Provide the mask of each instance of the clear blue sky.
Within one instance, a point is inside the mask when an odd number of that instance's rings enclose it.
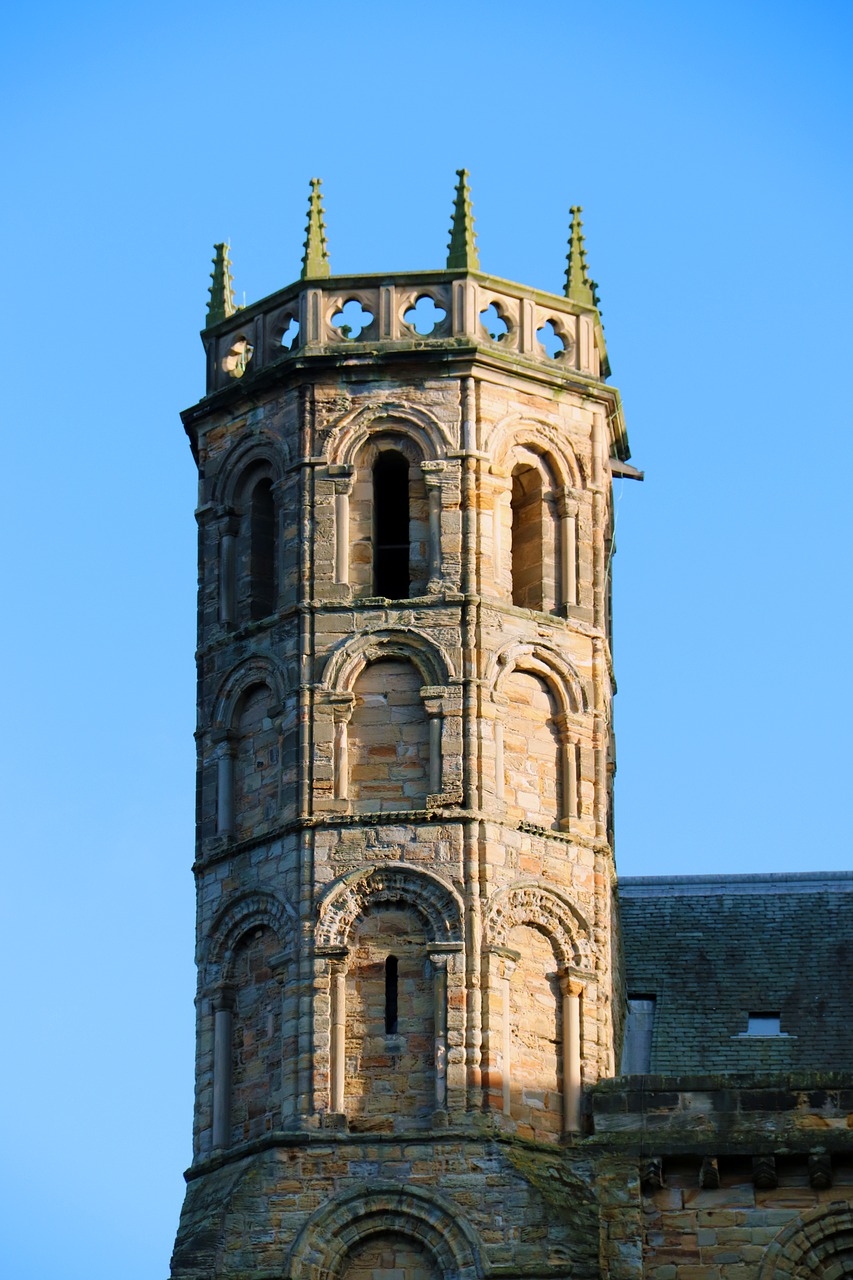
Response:
[[[569,204],[583,203],[591,270],[599,283],[615,382],[623,391],[634,460],[648,480],[617,486],[618,857],[623,873],[804,870],[850,866],[849,466],[851,5],[846,3],[484,3],[167,4],[47,3],[7,13],[0,67],[4,88],[3,391],[5,731],[0,738],[7,857],[0,928],[4,957],[3,1148],[0,1271],[19,1280],[150,1280],[166,1275],[190,1149],[193,1001],[194,468],[177,413],[203,393],[202,325],[212,242],[230,238],[239,300],[260,298],[298,275],[309,177],[323,176],[334,272],[442,266],[456,167],[470,168],[483,269],[554,291],[561,289]]]

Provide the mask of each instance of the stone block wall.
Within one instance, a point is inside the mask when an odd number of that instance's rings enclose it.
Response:
[[[614,1069],[622,978],[611,936],[610,758],[612,697],[605,550],[611,527],[609,455],[617,447],[618,401],[588,364],[547,366],[536,349],[516,357],[489,339],[486,356],[456,340],[401,352],[380,342],[351,359],[330,348],[242,364],[240,384],[213,379],[211,396],[186,416],[200,468],[199,535],[198,1047],[194,1161],[173,1275],[300,1274],[456,1274],[471,1280],[494,1267],[581,1278],[598,1275],[598,1224],[588,1159],[563,1152],[584,1130],[583,1089]],[[382,591],[384,552],[407,559],[406,590]],[[377,507],[387,499],[396,514],[387,537]],[[406,493],[386,491],[389,475]]]

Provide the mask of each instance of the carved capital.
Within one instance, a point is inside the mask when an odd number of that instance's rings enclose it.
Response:
[[[233,1011],[236,995],[236,991],[235,987],[227,983],[221,983],[213,991],[211,995],[211,1002],[214,1012],[229,1012]]]
[[[511,979],[521,958],[521,952],[510,948],[501,946],[493,946],[488,949],[488,954],[497,957],[499,966],[499,976],[507,980]]]
[[[349,722],[355,705],[355,695],[350,692],[338,692],[326,696],[326,705],[331,707],[333,718],[336,724]]]
[[[239,515],[234,508],[228,507],[222,507],[217,514],[216,521],[220,537],[228,535],[235,536],[239,533],[240,523],[240,519]]]
[[[335,494],[340,495],[349,495],[353,488],[355,468],[348,464],[329,464],[327,468],[327,475],[332,482]]]
[[[237,744],[237,735],[234,730],[227,728],[215,728],[210,731],[210,740],[215,750],[216,756],[227,756],[232,755],[236,752]]]
[[[565,996],[575,998],[580,998],[584,991],[585,983],[579,975],[577,971],[564,969],[558,971],[557,975],[561,993]]]
[[[332,974],[346,972],[349,958],[349,948],[340,946],[320,946],[315,949],[315,959],[326,961]]]

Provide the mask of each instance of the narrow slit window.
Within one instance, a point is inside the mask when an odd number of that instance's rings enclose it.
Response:
[[[276,603],[275,580],[275,508],[271,479],[265,478],[258,481],[252,492],[250,506],[250,565],[250,615],[253,621],[267,617],[274,611]]]
[[[385,1034],[390,1035],[396,1035],[398,1031],[398,961],[396,956],[388,956],[385,965]]]
[[[382,450],[373,467],[374,536],[374,594],[391,599],[405,599],[410,595],[410,505],[408,460],[396,450]]]

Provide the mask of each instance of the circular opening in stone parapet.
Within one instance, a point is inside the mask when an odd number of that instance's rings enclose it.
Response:
[[[221,362],[223,371],[233,378],[242,378],[253,355],[253,348],[246,338],[241,335],[233,340],[232,344]]]
[[[348,341],[355,341],[360,335],[373,321],[373,314],[362,307],[361,303],[355,299],[348,299],[340,310],[334,313],[331,318],[332,325],[337,328],[343,340]]]
[[[537,337],[549,358],[556,359],[564,352],[566,344],[558,332],[554,322],[549,318],[542,327],[537,330]]]
[[[404,313],[404,321],[415,329],[420,336],[428,336],[439,326],[447,314],[445,310],[437,305],[432,297],[428,295],[420,295],[413,306]]]
[[[509,333],[509,325],[494,301],[489,306],[480,312],[480,321],[488,336],[495,341],[500,341]]]
[[[300,325],[295,316],[291,315],[286,317],[280,341],[282,348],[288,351],[294,350],[298,344],[299,340]]]

